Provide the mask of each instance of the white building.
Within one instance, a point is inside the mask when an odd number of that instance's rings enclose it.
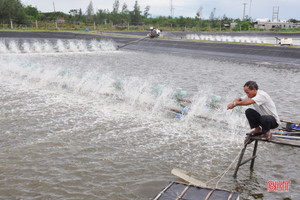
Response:
[[[262,29],[267,30],[279,28],[280,29],[288,29],[299,28],[300,26],[299,24],[297,24],[290,22],[262,22],[256,21],[258,22],[254,22],[254,28]]]

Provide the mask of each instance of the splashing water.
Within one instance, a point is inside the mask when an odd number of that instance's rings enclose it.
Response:
[[[25,40],[25,39],[20,40],[0,39],[0,52],[3,53],[50,53],[59,52],[63,53],[68,52],[82,52],[105,51],[110,51],[115,50],[115,46],[114,46],[113,42],[107,41],[98,41],[94,40],[90,41],[80,40],[59,40],[61,39],[53,40],[35,40],[29,39]]]
[[[227,42],[246,43],[266,44],[276,44],[276,40],[273,38],[271,39],[262,37],[262,38],[255,37],[235,36],[217,35],[205,35],[191,34],[187,34],[185,37],[190,40],[197,40],[210,41]]]

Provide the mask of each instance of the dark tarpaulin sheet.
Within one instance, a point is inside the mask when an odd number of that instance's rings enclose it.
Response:
[[[183,183],[175,182],[171,182],[164,190],[153,199],[158,200],[175,200],[179,198],[179,199],[186,200],[205,200],[208,195],[213,189],[209,188],[203,188]],[[228,199],[233,192],[231,199],[232,200],[238,200],[239,194],[235,192],[225,191],[227,190],[215,189],[211,194],[209,198],[209,200],[228,200]]]

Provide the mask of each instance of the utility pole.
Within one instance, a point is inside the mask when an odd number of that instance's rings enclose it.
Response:
[[[171,0],[171,8],[170,6],[171,15],[172,19],[174,17],[174,13],[173,0]]]
[[[54,14],[55,13],[56,13],[55,9],[55,5],[53,1]]]
[[[53,0],[53,5],[54,11],[55,21],[56,29],[58,29],[57,21],[57,17],[56,14],[54,1]]]
[[[243,17],[243,22],[245,20],[245,16],[246,6],[247,3],[242,3],[244,4]]]
[[[252,0],[250,0],[249,14],[249,18],[251,19],[251,13],[252,4]],[[252,21],[253,20],[251,20],[251,21]]]

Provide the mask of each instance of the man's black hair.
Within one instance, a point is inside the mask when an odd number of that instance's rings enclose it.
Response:
[[[258,86],[256,82],[254,81],[249,81],[245,83],[244,87],[246,87],[246,86],[251,90],[253,90],[255,88],[257,90],[258,90]]]

